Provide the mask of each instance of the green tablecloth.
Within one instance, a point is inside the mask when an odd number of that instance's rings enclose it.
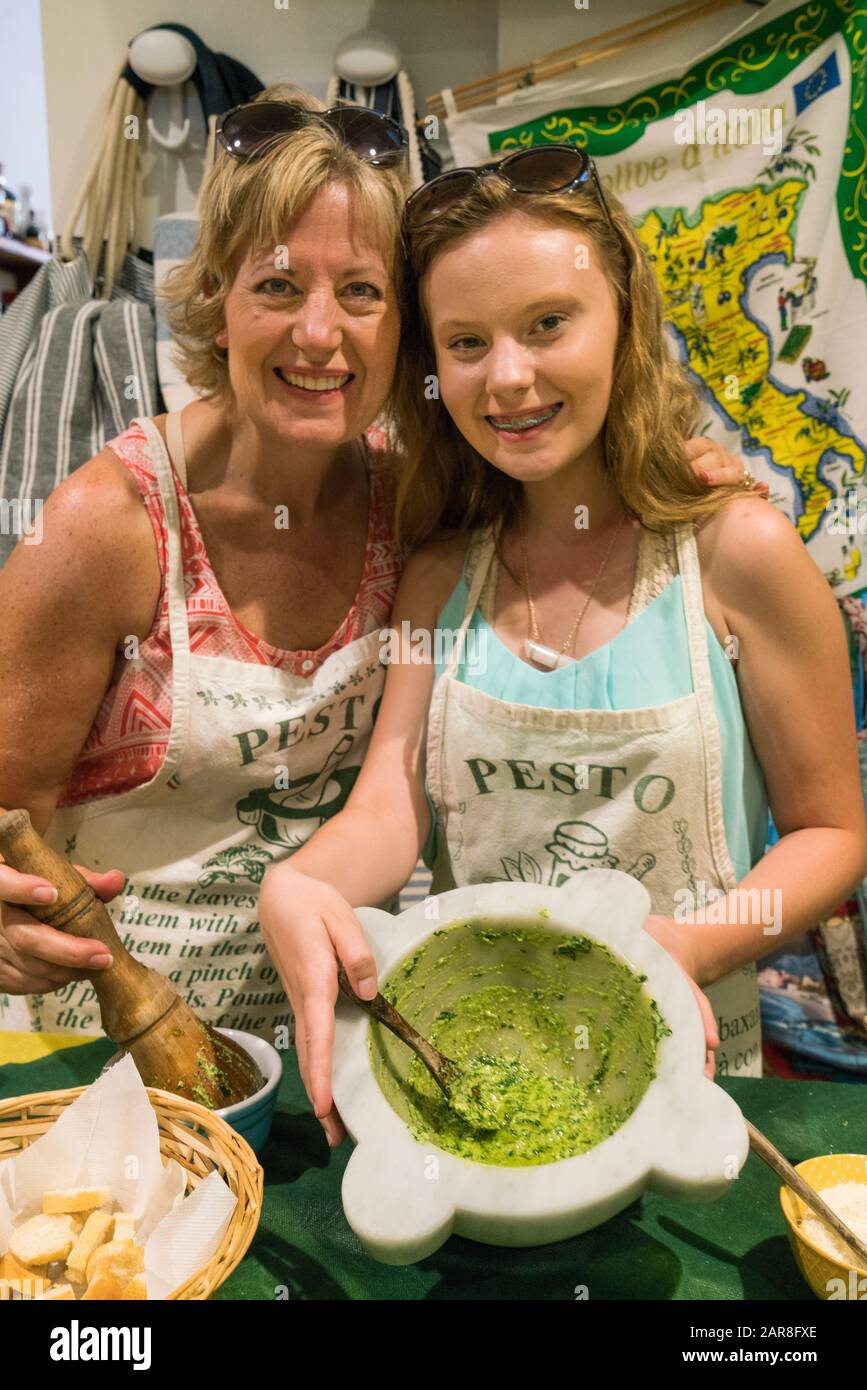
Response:
[[[343,1216],[339,1191],[350,1143],[330,1154],[320,1127],[311,1113],[292,1054],[288,1055],[271,1137],[261,1157],[265,1175],[265,1197],[261,1223],[247,1256],[214,1297],[218,1299],[575,1299],[576,1286],[587,1285],[590,1299],[813,1299],[790,1254],[774,1175],[752,1154],[728,1195],[719,1202],[697,1207],[648,1194],[598,1229],[552,1246],[513,1250],[489,1247],[456,1237],[420,1265],[401,1268],[382,1266],[365,1253]],[[867,1109],[862,1088],[846,1084],[747,1079],[720,1082],[756,1126],[793,1162],[828,1152],[867,1153]],[[30,1063],[0,1067],[0,1098],[92,1082],[114,1048],[101,1039]]]

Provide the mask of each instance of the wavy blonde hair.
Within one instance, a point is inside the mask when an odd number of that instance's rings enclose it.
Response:
[[[705,487],[683,454],[683,442],[695,433],[701,410],[699,398],[683,367],[675,361],[664,334],[661,296],[654,273],[623,204],[605,191],[616,233],[587,183],[571,193],[525,196],[514,193],[504,181],[493,176],[482,179],[465,199],[407,237],[407,257],[402,288],[402,334],[393,402],[396,424],[406,457],[397,482],[396,509],[398,532],[405,543],[415,547],[436,532],[459,532],[491,524],[501,527],[518,513],[523,486],[490,464],[467,442],[440,401],[426,398],[426,386],[436,378],[436,361],[421,294],[423,276],[442,251],[516,209],[549,225],[564,226],[591,238],[615,297],[620,323],[604,437],[605,466],[625,508],[651,529],[659,530],[716,513],[733,495],[743,495],[742,486]]]
[[[200,229],[191,257],[168,272],[161,294],[170,306],[169,319],[176,342],[175,357],[189,384],[203,396],[231,399],[227,350],[217,347],[213,339],[225,326],[224,303],[245,252],[279,246],[291,225],[325,186],[339,182],[352,192],[357,219],[381,251],[394,281],[398,282],[401,253],[400,224],[402,209],[410,187],[404,167],[377,168],[362,160],[325,124],[312,121],[253,160],[237,160],[220,148],[199,194]],[[324,108],[308,94],[289,83],[268,86],[255,100],[288,100],[313,112]]]

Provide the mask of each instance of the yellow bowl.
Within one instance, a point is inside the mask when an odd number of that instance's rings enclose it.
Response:
[[[867,1298],[867,1270],[860,1266],[842,1262],[822,1250],[801,1231],[800,1220],[804,1215],[814,1215],[804,1202],[787,1186],[780,1187],[780,1201],[788,1227],[788,1238],[797,1265],[812,1291],[822,1300]],[[867,1187],[867,1155],[849,1154],[830,1154],[812,1158],[795,1165],[796,1171],[817,1191],[845,1182],[858,1182]]]

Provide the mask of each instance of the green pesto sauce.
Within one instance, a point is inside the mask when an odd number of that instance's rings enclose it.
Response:
[[[635,1109],[656,1072],[657,1045],[670,1031],[643,986],[644,980],[602,944],[582,935],[567,937],[539,927],[536,922],[515,924],[476,919],[439,931],[390,973],[381,991],[414,1026],[461,1069],[449,1103],[420,1060],[377,1023],[370,1026],[369,1045],[374,1071],[387,1098],[417,1139],[467,1159],[503,1166],[523,1166],[557,1161],[589,1150],[618,1129]]]

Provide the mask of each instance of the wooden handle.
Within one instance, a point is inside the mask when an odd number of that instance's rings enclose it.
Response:
[[[364,1000],[356,994],[342,966],[338,966],[338,983],[343,993],[360,1008],[388,1029],[418,1055],[446,1096],[450,1094],[446,1078],[452,1064],[399,1013],[381,993],[377,993],[372,1000]]]
[[[850,1249],[860,1267],[867,1269],[867,1247],[833,1211],[762,1132],[746,1120],[751,1149],[831,1228]]]
[[[47,925],[76,936],[97,939],[109,949],[114,961],[108,969],[83,972],[92,984],[99,1002],[102,1026],[107,1036],[129,1053],[145,1084],[200,1101],[213,1109],[244,1100],[262,1087],[262,1078],[252,1058],[232,1039],[221,1036],[196,1017],[166,977],[135,960],[121,941],[108,910],[75,867],[46,844],[33,827],[26,810],[16,810],[0,816],[0,852],[8,865],[20,872],[43,876],[59,889],[55,904],[28,906],[30,912]]]
[[[28,811],[19,809],[11,811],[0,817],[0,852],[7,865],[19,872],[45,878],[59,890],[57,900],[50,904],[27,904],[27,912],[54,928],[76,936],[96,939],[102,942],[113,957],[124,951],[113,922],[105,906],[73,864],[47,845],[32,825]]]
[[[120,938],[108,910],[73,864],[47,845],[35,829],[26,810],[17,809],[0,816],[0,852],[8,865],[19,872],[44,877],[58,889],[58,899],[52,904],[27,904],[27,911],[46,925],[78,937],[95,939],[104,945],[114,959],[111,967],[87,973],[99,1000],[103,1029],[112,1040],[124,1044],[162,1016],[177,999],[176,992],[167,979],[132,958]]]

